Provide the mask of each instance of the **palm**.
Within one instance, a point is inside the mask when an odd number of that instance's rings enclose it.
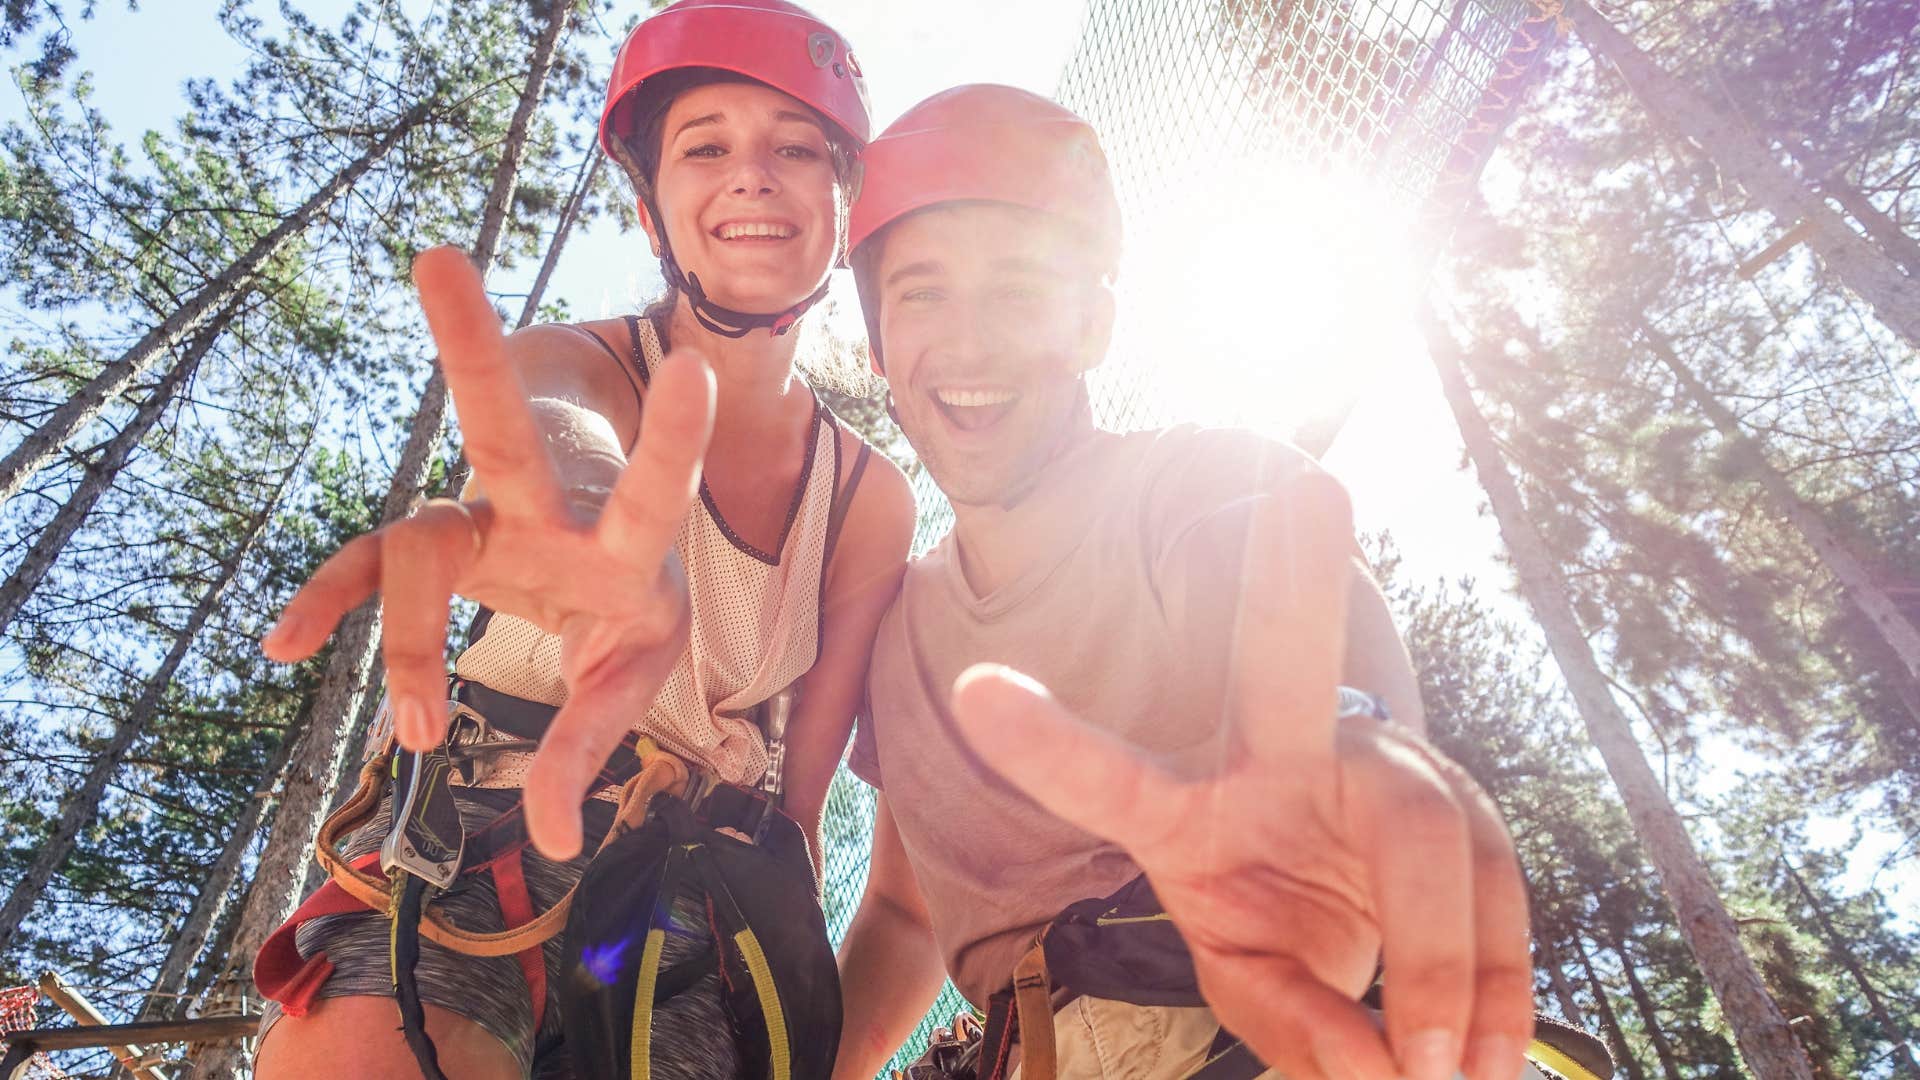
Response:
[[[1329,985],[1356,997],[1369,984],[1380,943],[1379,926],[1367,892],[1367,869],[1341,823],[1336,792],[1303,790],[1308,782],[1304,777],[1277,790],[1274,779],[1242,766],[1191,795],[1192,806],[1178,820],[1213,823],[1204,836],[1169,836],[1165,841],[1132,847],[1136,859],[1150,872],[1158,896],[1183,932],[1204,982],[1218,969],[1258,957],[1289,957]],[[1270,806],[1258,815],[1210,815],[1208,807],[1216,796],[1223,806]]]
[[[579,803],[601,763],[645,709],[685,645],[686,596],[671,543],[695,493],[713,416],[713,378],[698,357],[670,357],[653,379],[639,445],[598,508],[564,489],[477,274],[459,251],[437,248],[416,260],[416,279],[477,479],[488,496],[463,503],[434,499],[409,518],[349,542],[296,594],[265,647],[277,660],[297,660],[317,650],[341,616],[377,590],[381,596],[387,677],[400,743],[410,749],[429,749],[443,738],[446,724],[444,644],[451,596],[455,593],[562,635],[562,672],[570,695],[545,737],[526,780],[527,825],[534,843],[549,856],[568,857],[580,848]]]
[[[1343,493],[1325,477],[1311,476],[1269,499],[1257,518],[1248,557],[1236,646],[1240,657],[1228,695],[1233,707],[1215,774],[1187,779],[1074,716],[1022,675],[989,665],[968,670],[955,685],[955,712],[969,738],[982,747],[1020,746],[1023,752],[988,756],[1007,777],[1050,811],[1125,848],[1142,868],[1191,949],[1203,993],[1224,1025],[1291,1080],[1328,1076],[1450,1078],[1463,1059],[1473,1080],[1511,1080],[1532,1025],[1525,896],[1508,838],[1484,793],[1418,737],[1370,719],[1335,720],[1336,682],[1342,667],[1351,524]],[[1387,981],[1387,1039],[1355,1001],[1384,952]]]

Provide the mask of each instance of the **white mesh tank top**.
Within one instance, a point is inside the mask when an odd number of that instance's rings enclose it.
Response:
[[[703,481],[699,501],[684,520],[674,546],[685,567],[691,603],[691,641],[637,729],[671,751],[710,770],[726,783],[753,784],[763,775],[768,761],[763,736],[747,712],[808,672],[817,657],[829,524],[839,480],[839,442],[831,412],[816,400],[805,463],[788,511],[784,534],[776,552],[762,552],[730,530]],[[457,675],[504,693],[558,707],[568,698],[559,663],[560,640],[523,619],[494,612],[455,662]],[[644,384],[663,357],[663,349],[652,320],[629,316],[633,366]],[[481,787],[520,786],[530,754],[503,754]]]

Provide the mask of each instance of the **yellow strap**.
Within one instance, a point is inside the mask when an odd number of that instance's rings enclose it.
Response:
[[[661,956],[664,940],[664,931],[657,927],[649,930],[643,950],[635,996],[634,1017],[631,1032],[631,1053],[630,1064],[632,1080],[647,1080],[650,1074],[651,1022]]]
[[[1013,984],[1022,1050],[1021,1069],[1023,1080],[1056,1080],[1057,1064],[1051,993],[1043,943],[1036,943],[1014,967]]]
[[[1100,926],[1106,926],[1129,925],[1171,921],[1170,917],[1164,911],[1153,915],[1129,917],[1115,917],[1101,916],[1095,922]]]
[[[1547,1042],[1536,1039],[1529,1046],[1525,1055],[1531,1062],[1549,1069],[1567,1080],[1600,1080],[1595,1073]]]
[[[790,1080],[791,1067],[789,1038],[783,1011],[770,968],[761,947],[751,929],[745,929],[735,935],[735,941],[752,976],[768,1030],[772,1069],[772,1080]]]

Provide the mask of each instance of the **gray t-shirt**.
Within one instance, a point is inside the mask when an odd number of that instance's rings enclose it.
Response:
[[[1186,427],[1127,435],[1099,434],[1054,463],[1035,499],[1053,500],[1031,539],[1039,556],[1024,574],[987,596],[975,595],[962,573],[952,534],[910,567],[899,597],[879,630],[850,767],[885,792],[931,916],[935,935],[956,986],[978,1006],[1009,980],[1012,966],[1047,922],[1073,901],[1109,894],[1140,872],[1121,849],[1053,817],[1007,783],[964,742],[949,712],[949,692],[956,675],[978,661],[1004,662],[1036,678],[1078,715],[1186,770],[1207,770],[1223,751],[1218,741],[1231,649],[1241,532],[1254,498],[1310,463],[1297,449],[1246,432]]]

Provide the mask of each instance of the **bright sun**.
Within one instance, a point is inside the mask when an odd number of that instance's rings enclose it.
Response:
[[[1097,377],[1095,403],[1105,426],[1129,428],[1175,422],[1245,426],[1283,435],[1341,405],[1420,357],[1406,346],[1413,281],[1419,264],[1395,198],[1360,181],[1271,166],[1208,169],[1217,182],[1174,185],[1184,190],[1131,208],[1118,298],[1119,314],[1111,357]]]

